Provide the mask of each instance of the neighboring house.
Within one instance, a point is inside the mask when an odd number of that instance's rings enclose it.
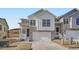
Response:
[[[9,27],[7,23],[6,19],[2,18],[0,18],[0,39],[6,39],[8,36],[8,31]]]
[[[55,20],[56,16],[49,12],[49,11],[41,9],[42,10],[40,10],[36,12],[31,15],[28,16],[28,19],[21,19],[22,21],[20,24],[21,28],[20,35],[20,39],[23,39],[29,41],[29,40],[38,41],[51,41],[49,40],[54,39],[55,33]]]
[[[19,39],[19,34],[20,28],[16,28],[8,30],[8,38],[7,39],[11,41],[11,40],[14,41],[18,41]]]
[[[79,9],[74,9],[65,14],[60,17],[60,22],[62,25],[62,29],[61,27],[62,30],[64,39],[75,39],[75,40],[79,39]]]

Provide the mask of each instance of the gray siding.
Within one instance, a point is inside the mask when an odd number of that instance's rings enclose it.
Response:
[[[29,17],[29,20],[36,20],[36,26],[34,26],[38,29],[36,30],[46,30],[51,31],[55,30],[55,16],[50,14],[51,13],[49,13],[45,11],[43,12],[42,12],[38,14],[36,15],[38,16],[35,16]],[[42,27],[42,20],[45,19],[50,19],[50,27]]]
[[[75,14],[72,16],[72,28],[79,28],[79,25],[76,24],[76,19],[79,18],[79,12]]]

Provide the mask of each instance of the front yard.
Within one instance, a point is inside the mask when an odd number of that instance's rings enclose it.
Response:
[[[67,48],[79,48],[79,42],[73,42],[75,41],[71,42],[67,40],[62,41],[64,40],[62,39],[63,40],[57,39],[52,40],[51,42],[47,42],[37,41],[33,42],[35,41],[31,42],[22,41],[13,43],[9,43],[9,47],[1,47],[0,50],[33,50],[31,49],[36,50],[63,50]],[[56,43],[56,44],[55,45],[55,43]]]
[[[0,50],[31,50],[32,48],[32,43],[31,42],[27,42],[23,41],[24,42],[17,42],[10,44],[9,43],[9,47],[6,47],[0,48]]]
[[[51,41],[54,42],[67,48],[79,48],[79,42],[72,41],[72,42],[68,40],[59,39],[55,39]]]

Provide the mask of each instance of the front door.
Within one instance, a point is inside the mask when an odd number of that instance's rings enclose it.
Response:
[[[60,29],[59,27],[56,27],[56,37],[54,38],[59,39],[59,35]]]
[[[31,30],[27,29],[27,39],[29,42],[30,31]]]
[[[29,37],[29,34],[30,30],[28,28],[27,30],[27,37]]]
[[[56,33],[59,33],[59,29],[60,31],[59,27],[56,27]]]

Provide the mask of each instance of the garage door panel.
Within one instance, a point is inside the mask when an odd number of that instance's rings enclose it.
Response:
[[[79,39],[79,31],[69,30],[70,31],[66,31],[66,36],[67,38],[71,38],[71,37],[75,39]]]
[[[51,38],[51,32],[33,32],[33,40],[36,41],[49,41]]]

